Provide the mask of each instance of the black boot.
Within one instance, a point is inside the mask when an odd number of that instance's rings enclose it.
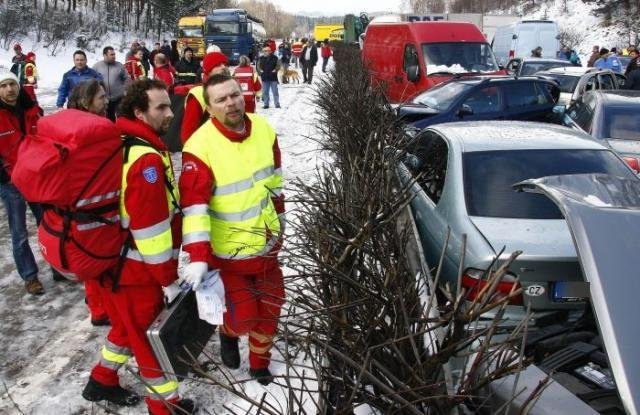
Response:
[[[232,369],[236,369],[240,367],[240,357],[238,343],[238,338],[230,337],[220,333],[221,353],[221,357],[223,364],[227,367]]]
[[[54,281],[58,282],[63,281],[69,281],[66,277],[59,272],[53,268],[51,268],[53,282]]]
[[[172,405],[168,404],[170,405],[171,412],[177,415],[190,415],[198,413],[197,406],[193,400],[189,399],[183,399]],[[148,413],[151,415],[151,412]]]
[[[116,386],[107,386],[99,383],[90,377],[89,381],[85,387],[82,393],[83,398],[89,401],[100,401],[105,400],[121,406],[134,406],[140,402],[140,396],[134,392],[123,388],[118,385]]]
[[[265,386],[269,385],[274,379],[273,375],[271,373],[268,368],[265,368],[261,369],[251,369],[249,370],[250,376],[257,380],[259,383]]]

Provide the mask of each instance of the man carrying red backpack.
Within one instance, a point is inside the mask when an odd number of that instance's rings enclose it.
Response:
[[[167,132],[173,118],[169,96],[164,83],[158,80],[145,79],[132,82],[122,101],[116,124],[129,146],[125,146],[120,197],[120,216],[122,226],[129,236],[125,245],[125,258],[115,282],[107,280],[103,291],[106,307],[112,326],[101,353],[100,362],[93,368],[89,381],[81,394],[89,401],[107,400],[120,405],[129,406],[137,404],[139,398],[136,393],[119,386],[118,370],[133,353],[148,393],[145,399],[150,415],[169,415],[173,413],[192,414],[196,408],[193,401],[181,398],[178,392],[178,383],[165,376],[144,333],[164,307],[163,287],[167,287],[167,297],[179,294],[180,289],[175,282],[177,278],[177,259],[181,241],[181,218],[170,155],[159,136]]]

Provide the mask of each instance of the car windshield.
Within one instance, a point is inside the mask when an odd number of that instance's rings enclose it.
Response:
[[[225,22],[207,21],[207,34],[239,34],[239,24],[231,22]]]
[[[473,85],[462,82],[447,82],[449,83],[440,84],[428,90],[414,98],[413,103],[420,104],[440,111],[444,111],[448,109],[456,98],[460,96],[463,92],[473,88]]]
[[[559,219],[563,217],[556,205],[546,196],[539,194],[515,192],[511,185],[527,179],[558,175],[590,173],[603,173],[625,178],[635,178],[630,170],[609,150],[562,150],[518,150],[475,152],[463,153],[464,176],[464,189],[467,211],[470,216],[533,219]]]
[[[605,109],[602,137],[631,140],[640,140],[640,117],[638,117],[638,113],[640,110],[640,104],[623,108],[609,108]]]
[[[493,52],[487,43],[474,43],[452,42],[450,43],[427,43],[422,45],[423,53],[425,61],[427,75],[444,72],[449,73],[484,72],[495,72],[499,70]]]
[[[573,93],[575,89],[580,78],[577,76],[568,75],[554,74],[544,73],[543,76],[548,78],[552,78],[558,82],[561,92],[566,93]]]
[[[198,26],[191,26],[187,27],[180,27],[179,30],[178,37],[185,38],[193,37],[194,38],[199,38],[203,37],[203,32],[202,27]]]
[[[574,66],[568,61],[564,62],[560,61],[559,62],[551,61],[524,61],[522,64],[522,68],[520,72],[521,76],[529,75],[533,75],[537,72],[559,67]]]

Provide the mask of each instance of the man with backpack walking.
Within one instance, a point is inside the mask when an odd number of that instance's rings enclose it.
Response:
[[[0,169],[0,195],[6,211],[11,237],[14,259],[18,273],[24,281],[27,292],[32,295],[40,295],[44,294],[44,288],[38,278],[38,268],[32,251],[29,245],[26,221],[26,202],[22,195],[11,181],[11,173],[17,159],[18,148],[25,135],[35,133],[37,120],[42,116],[42,110],[19,85],[18,78],[11,72],[0,73],[0,138],[0,155],[2,162]],[[41,220],[42,210],[40,205],[28,203],[37,222]]]
[[[138,394],[119,386],[118,370],[131,356],[135,356],[139,371],[147,390],[145,401],[151,415],[169,415],[173,413],[192,414],[196,408],[193,401],[181,398],[178,392],[178,383],[165,377],[145,333],[164,306],[163,286],[171,298],[181,291],[175,283],[177,276],[177,259],[181,238],[178,196],[174,181],[170,155],[159,136],[167,132],[173,118],[170,99],[165,84],[158,80],[143,79],[134,82],[129,86],[122,101],[116,125],[123,135],[125,145],[122,171],[123,183],[120,193],[120,219],[127,236],[121,271],[112,279],[106,278],[102,288],[105,304],[112,326],[102,350],[99,362],[93,369],[81,396],[90,401],[106,400],[119,405],[130,406],[139,403]]]

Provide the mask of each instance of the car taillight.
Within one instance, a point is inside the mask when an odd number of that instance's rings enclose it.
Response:
[[[637,173],[640,174],[640,163],[637,158],[629,157],[623,157],[623,159],[629,166],[632,169]]]
[[[482,279],[484,272],[477,269],[469,268],[464,273],[462,277],[462,286],[467,289],[467,299],[473,301],[484,287],[487,285],[487,281]],[[497,284],[496,291],[497,294],[502,294],[507,297],[513,290],[520,288],[520,285],[517,281],[516,277],[512,274],[507,273],[502,277],[501,281]],[[513,297],[509,302],[509,304],[516,305],[523,305],[523,299],[522,294],[518,295]]]
[[[515,56],[515,52],[514,50],[510,50],[509,53],[509,59],[514,58]]]

